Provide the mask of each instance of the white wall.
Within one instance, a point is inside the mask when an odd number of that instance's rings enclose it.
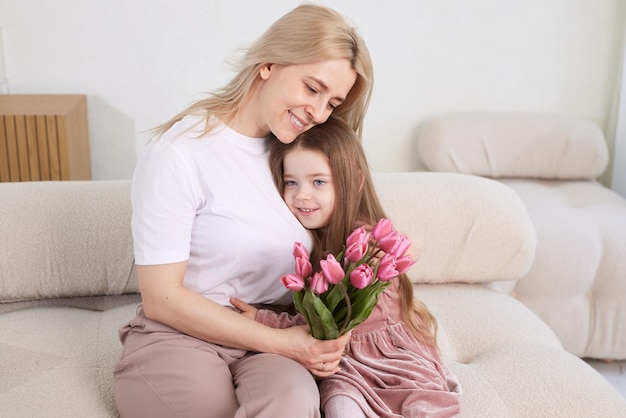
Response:
[[[423,168],[415,152],[415,136],[423,119],[443,112],[472,110],[541,111],[574,114],[589,117],[605,128],[617,82],[621,36],[626,8],[624,0],[393,0],[322,0],[318,3],[330,5],[353,20],[368,43],[375,65],[375,89],[365,128],[364,143],[373,171],[403,171]],[[0,26],[4,40],[5,93],[87,93],[94,179],[130,178],[139,146],[148,138],[144,131],[170,118],[203,92],[220,86],[233,75],[225,61],[233,50],[256,38],[271,22],[301,2],[297,0],[54,0],[0,0]]]

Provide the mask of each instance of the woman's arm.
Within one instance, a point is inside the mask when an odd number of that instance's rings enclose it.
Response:
[[[299,326],[283,329],[276,329],[266,326],[218,304],[184,287],[183,280],[187,262],[145,266],[137,266],[137,275],[146,317],[160,322],[194,337],[210,342],[251,351],[274,353],[279,354],[297,361],[314,374],[321,377],[329,376],[336,372],[345,346],[349,340],[349,334],[334,340],[321,341],[312,337],[306,326]]]

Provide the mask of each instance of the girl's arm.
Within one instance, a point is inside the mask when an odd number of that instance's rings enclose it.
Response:
[[[184,287],[183,280],[187,262],[145,266],[137,266],[137,275],[146,317],[160,322],[189,335],[209,342],[246,350],[279,354],[297,361],[314,374],[321,377],[329,376],[336,372],[344,347],[349,340],[349,335],[333,340],[324,341],[313,338],[306,326],[296,326],[284,329],[275,329],[264,325],[234,311],[218,304]]]
[[[278,313],[269,309],[258,309],[236,298],[231,298],[230,301],[232,305],[240,311],[242,315],[273,328],[280,328],[282,329],[302,325],[307,325],[305,318],[300,314],[292,315],[286,312]]]

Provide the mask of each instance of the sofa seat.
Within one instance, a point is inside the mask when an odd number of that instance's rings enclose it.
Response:
[[[0,375],[0,417],[76,417],[105,418],[117,416],[113,395],[113,382],[112,367],[120,353],[120,344],[116,332],[117,328],[135,312],[137,303],[128,301],[140,299],[136,296],[123,298],[123,304],[99,310],[76,307],[71,303],[14,310],[0,315]]]
[[[576,357],[564,351],[554,333],[535,315],[522,304],[508,296],[484,286],[463,284],[453,285],[415,284],[415,292],[433,310],[439,321],[439,343],[444,357],[462,384],[461,408],[463,417],[588,417],[591,411],[602,411],[602,417],[622,417],[626,412],[626,402],[595,370]],[[118,416],[114,403],[112,368],[121,351],[116,329],[136,312],[136,294],[119,301],[119,306],[106,306],[101,310],[86,309],[68,301],[57,306],[32,307],[0,314],[0,330],[11,336],[10,342],[0,336],[0,365],[2,372],[0,391],[0,415],[10,417],[108,418]]]

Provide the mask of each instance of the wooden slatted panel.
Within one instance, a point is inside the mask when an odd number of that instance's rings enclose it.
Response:
[[[10,180],[9,162],[8,149],[8,142],[6,133],[5,122],[5,117],[0,116],[0,182],[9,182]]]
[[[17,140],[17,136],[15,124],[15,117],[10,115],[4,117],[7,146],[9,181],[20,181],[19,158]]]
[[[82,95],[0,95],[0,181],[81,180],[91,179],[91,167],[87,120],[86,97]]]
[[[39,155],[39,171],[41,180],[51,180],[49,142],[46,124],[46,120],[45,116],[39,115],[34,116],[35,122],[35,134],[37,141],[37,147]]]

